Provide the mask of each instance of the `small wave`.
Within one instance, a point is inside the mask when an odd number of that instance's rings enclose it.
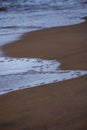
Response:
[[[76,3],[76,5],[80,4],[81,0],[78,0],[78,2],[75,0],[66,0],[68,1],[64,0],[43,0],[45,1],[41,0],[5,0],[1,2],[2,8],[1,6],[0,11],[7,11],[5,10],[9,9],[7,10],[12,9],[20,10],[18,9],[29,10],[44,9],[51,9],[49,8],[53,9],[51,8],[55,9],[56,6],[56,9],[64,7],[67,7],[71,5],[72,6],[74,6]],[[84,0],[83,2],[85,2]]]
[[[20,36],[26,32],[28,32],[38,30],[43,28],[47,28],[61,26],[72,25],[83,22],[85,21],[79,18],[81,18],[86,16],[87,14],[87,7],[86,5],[78,6],[82,0],[78,0],[78,2],[75,0],[37,0],[1,0],[0,3],[1,12],[0,13],[0,46],[2,43],[2,45],[11,41],[11,42],[18,39]],[[16,35],[17,35],[17,37],[13,36]],[[5,12],[2,12],[3,11]],[[10,40],[7,40],[8,39]]]
[[[0,29],[11,29],[14,28],[12,29],[17,28],[19,27],[15,26],[3,26],[5,27],[1,26]]]
[[[47,60],[31,58],[13,58],[3,57],[5,58],[0,58],[0,67],[0,95],[6,93],[16,90],[32,87],[33,87],[45,84],[53,83],[70,79],[79,77],[87,74],[87,71],[75,70],[61,70],[60,68],[60,64],[62,63],[55,61],[57,60]]]
[[[24,29],[29,28],[31,29],[36,28],[42,28],[42,26],[0,26],[0,29],[15,29],[17,28],[22,29],[20,28]]]

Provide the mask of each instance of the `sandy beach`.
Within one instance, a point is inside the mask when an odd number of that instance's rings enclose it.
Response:
[[[34,58],[51,59],[55,59],[61,62],[62,64],[61,68],[66,69],[78,69],[87,70],[87,49],[87,22],[84,23],[76,25],[62,27],[45,29],[39,31],[31,32],[26,34],[19,40],[18,41],[11,44],[6,45],[2,48],[6,55],[10,57],[25,57]],[[85,19],[87,19],[86,17]]]
[[[13,92],[3,95],[0,96],[0,130],[87,130],[87,75],[78,78],[56,83],[45,85],[43,85],[38,87],[26,89]],[[67,70],[67,69],[76,70],[87,70],[87,22],[85,22],[80,24],[76,25],[62,27],[50,28],[28,33],[24,35],[21,39],[13,43],[3,46],[2,49],[4,52],[6,56],[13,57],[30,57],[34,58],[51,59],[55,59],[61,62],[62,63],[61,68]]]

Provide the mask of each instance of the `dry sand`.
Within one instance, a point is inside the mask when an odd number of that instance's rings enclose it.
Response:
[[[21,90],[13,92],[3,95],[0,96],[0,130],[87,130],[87,75],[86,75],[79,78],[69,80],[62,82],[52,84],[44,85],[39,87]],[[4,46],[3,49],[6,55],[12,57],[29,57],[49,59],[56,59],[62,63],[61,69],[76,69],[87,70],[87,22],[84,23],[80,24],[71,26],[61,27],[49,29],[45,29],[38,31],[33,32],[26,34],[19,41]]]

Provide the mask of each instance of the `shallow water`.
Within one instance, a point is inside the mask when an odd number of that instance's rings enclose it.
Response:
[[[15,40],[19,38],[23,33],[40,29],[45,28],[53,27],[58,26],[62,26],[75,24],[80,23],[84,21],[85,20],[81,19],[82,17],[87,16],[87,4],[83,4],[81,3],[87,0],[43,0],[45,1],[41,0],[4,0],[0,1],[0,5],[1,9],[3,7],[7,9],[3,11],[0,11],[0,45],[2,45]]]
[[[87,71],[75,70],[61,70],[60,67],[60,63],[55,60],[46,60],[40,59],[18,58],[19,59],[13,58],[0,58],[0,94],[4,94],[12,91],[27,88],[37,86],[50,83],[53,83],[70,79],[82,76],[83,75],[87,74]]]

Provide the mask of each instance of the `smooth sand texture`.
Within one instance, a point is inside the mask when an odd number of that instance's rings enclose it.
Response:
[[[0,130],[87,130],[87,75],[84,76],[79,78],[78,78],[57,83],[52,84],[44,85],[40,87],[33,88],[17,91],[3,95],[0,96]],[[87,22],[77,25],[48,29],[46,29],[39,31],[29,33],[23,36],[22,39],[12,44],[7,45],[2,48],[7,56],[22,57],[36,57],[48,59],[55,59],[59,60],[62,64],[61,68],[66,69],[78,69],[87,70]]]
[[[71,80],[53,84],[45,85],[41,87],[31,88],[32,89],[27,89],[20,91],[13,92],[5,95],[0,96],[0,130],[87,130],[87,76],[85,76],[83,77]]]

